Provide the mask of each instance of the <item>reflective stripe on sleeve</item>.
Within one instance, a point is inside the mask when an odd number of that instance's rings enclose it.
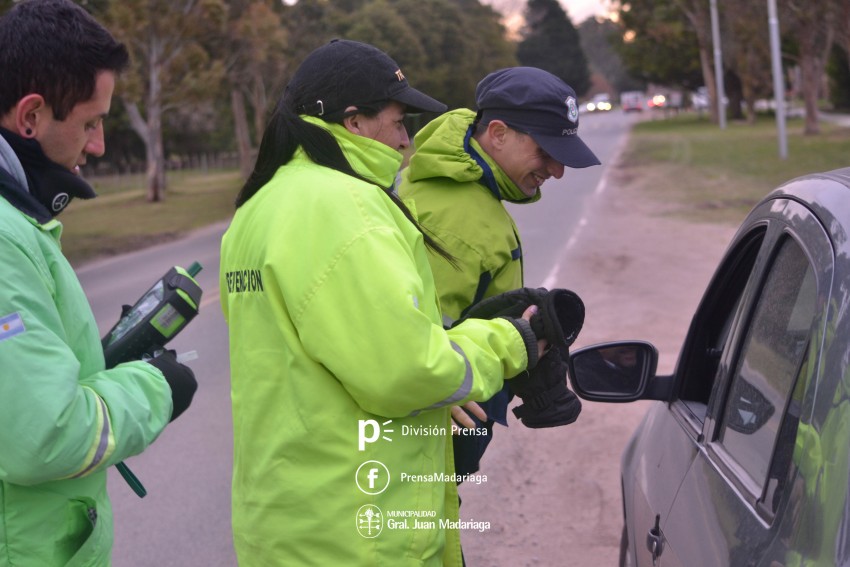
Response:
[[[97,431],[96,440],[90,449],[79,472],[72,475],[68,478],[78,478],[90,473],[108,457],[114,450],[114,438],[112,433],[111,424],[107,407],[102,398],[89,388],[84,387],[84,389],[90,391],[95,398],[98,405],[97,422]]]
[[[451,340],[452,348],[462,357],[465,363],[465,373],[462,384],[454,393],[447,398],[419,411],[415,412],[410,415],[415,415],[422,411],[426,411],[436,409],[447,406],[457,405],[457,402],[465,398],[471,391],[473,383],[473,371],[470,363],[462,348]]]

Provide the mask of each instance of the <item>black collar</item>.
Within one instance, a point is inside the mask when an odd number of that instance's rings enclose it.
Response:
[[[23,213],[33,218],[41,224],[44,224],[52,219],[54,215],[51,214],[49,210],[24,188],[20,184],[16,178],[1,168],[0,169],[0,197],[4,198],[13,206]]]
[[[0,133],[19,159],[27,178],[29,192],[17,182],[7,173],[2,180],[4,197],[22,211],[43,223],[57,215],[64,210],[73,198],[89,199],[97,195],[83,178],[49,159],[44,153],[37,140],[24,138],[4,128],[0,128]],[[11,198],[7,195],[13,189],[24,194]],[[41,207],[32,206],[33,200]],[[27,203],[25,210],[21,205]],[[48,215],[44,221],[44,212]]]

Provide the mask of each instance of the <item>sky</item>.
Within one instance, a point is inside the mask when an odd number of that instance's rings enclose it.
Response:
[[[606,0],[560,0],[560,2],[565,8],[570,18],[574,25],[578,25],[588,18],[598,14],[601,15],[605,13],[605,8]],[[480,0],[485,4],[489,4],[506,14],[508,18],[519,15],[525,7],[526,0]],[[297,0],[282,0],[287,4],[291,5],[296,3]]]
[[[598,14],[605,14],[605,0],[560,0],[570,18],[574,25],[578,25],[588,18]],[[506,14],[507,17],[520,14],[525,6],[527,0],[482,0],[482,3],[489,4]]]

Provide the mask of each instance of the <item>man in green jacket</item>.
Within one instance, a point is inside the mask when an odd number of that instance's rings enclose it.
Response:
[[[96,195],[78,174],[88,155],[104,154],[103,119],[109,111],[116,74],[128,64],[127,50],[81,8],[67,0],[24,0],[0,18],[0,198],[0,369],[0,566],[108,566],[112,542],[112,512],[106,490],[106,468],[142,451],[155,440],[169,422],[188,406],[196,386],[193,374],[168,354],[148,362],[129,362],[107,371],[96,322],[76,275],[60,250],[61,224],[55,218],[73,197],[90,198]]]
[[[415,209],[419,221],[454,258],[454,263],[439,255],[428,254],[439,294],[444,326],[449,327],[479,301],[523,286],[522,249],[518,229],[502,201],[523,204],[540,200],[540,187],[549,177],[561,178],[565,167],[581,168],[600,164],[599,160],[578,136],[579,117],[576,95],[571,87],[550,73],[533,67],[514,67],[498,70],[486,76],[476,88],[477,112],[467,109],[453,110],[430,122],[414,137],[415,152],[408,167],[402,172],[399,195]],[[474,472],[491,436],[455,438],[455,459],[459,472]],[[506,388],[482,406],[489,418],[486,426],[491,429],[493,421],[506,425],[506,409],[510,396]]]

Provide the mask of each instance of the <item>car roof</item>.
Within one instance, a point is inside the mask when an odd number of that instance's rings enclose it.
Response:
[[[781,198],[791,199],[804,205],[816,216],[827,231],[838,252],[842,251],[850,252],[850,167],[830,171],[805,175],[789,181],[778,187],[764,198],[762,203]]]

